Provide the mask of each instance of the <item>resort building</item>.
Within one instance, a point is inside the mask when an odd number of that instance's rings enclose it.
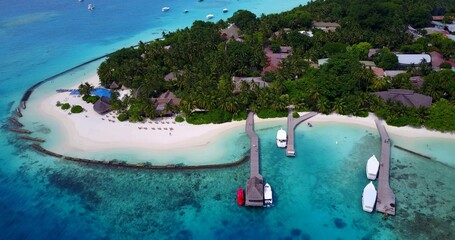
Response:
[[[250,86],[251,87],[254,85],[258,86],[259,88],[263,88],[268,86],[269,84],[261,79],[263,78],[261,77],[232,77],[232,81],[234,85],[234,89],[233,92],[235,93],[239,93],[240,91],[241,82],[247,82]]]
[[[110,99],[107,97],[103,96],[98,99],[93,106],[93,108],[98,114],[103,115],[111,111]]]
[[[266,55],[268,64],[263,70],[261,74],[262,75],[269,71],[274,71],[278,69],[279,65],[282,61],[282,60],[286,58],[290,55],[292,51],[292,47],[286,46],[282,46],[280,47],[280,51],[279,53],[275,53],[268,47],[265,48],[264,51]]]
[[[427,54],[396,54],[396,55],[398,59],[398,63],[403,66],[419,65],[422,61],[424,61],[428,64],[432,63],[431,62],[431,56]]]
[[[371,59],[373,55],[377,53],[380,49],[376,48],[372,48],[370,49],[369,50],[368,55],[368,59]]]
[[[337,23],[331,22],[323,22],[313,21],[312,26],[313,24],[313,28],[322,30],[326,32],[332,32],[336,31],[337,28],[341,26]]]
[[[157,98],[153,98],[152,97],[151,102],[156,105],[156,110],[159,114],[164,115],[172,115],[173,112],[169,110],[169,107],[173,107],[178,106],[180,105],[181,99],[177,98],[174,93],[170,92],[171,91],[166,91],[166,92],[162,94]]]
[[[405,106],[410,106],[419,107],[421,106],[430,107],[432,103],[432,97],[416,93],[415,94],[413,90],[401,89],[389,89],[388,91],[384,91],[373,93],[386,101],[389,100],[397,102],[399,102]]]
[[[113,81],[109,87],[109,89],[114,90],[121,88],[120,87],[115,81],[114,82]]]
[[[309,37],[313,37],[314,35],[312,31],[310,30],[308,31],[299,31],[299,33],[305,35]]]
[[[244,36],[240,35],[240,30],[235,24],[231,24],[226,28],[221,30],[221,37],[227,40],[243,41],[242,37]]]
[[[177,77],[183,75],[183,71],[180,70],[176,72],[172,72],[165,75],[164,78],[165,81],[170,81],[177,80]]]
[[[443,55],[441,53],[433,51],[433,52],[430,53],[432,61],[431,63],[432,65],[433,70],[438,70],[440,69],[440,65],[444,62]]]
[[[398,74],[405,73],[407,72],[403,70],[385,70],[384,72],[384,76],[390,77],[394,77],[398,75]]]
[[[375,75],[376,77],[381,78],[385,76],[385,72],[383,68],[376,67],[372,67],[371,69]]]

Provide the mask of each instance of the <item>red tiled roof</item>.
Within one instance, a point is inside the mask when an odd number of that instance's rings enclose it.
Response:
[[[371,69],[377,77],[381,78],[384,77],[385,73],[383,68],[374,67],[372,68]]]
[[[444,61],[443,59],[443,55],[441,53],[433,51],[433,52],[429,53],[431,54],[432,63],[432,67],[435,68],[439,67]]]

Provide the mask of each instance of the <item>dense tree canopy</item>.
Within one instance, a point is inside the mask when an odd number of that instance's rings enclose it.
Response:
[[[444,111],[453,111],[455,88],[453,83],[454,73],[449,70],[432,73],[430,66],[424,63],[404,69],[409,72],[395,77],[376,77],[370,69],[364,67],[359,61],[368,59],[369,48],[382,48],[373,58],[377,66],[387,69],[396,69],[399,63],[394,52],[400,50],[406,53],[417,53],[438,51],[448,58],[455,56],[455,43],[440,34],[426,36],[416,40],[406,32],[408,24],[417,27],[428,26],[431,14],[443,15],[455,12],[455,0],[438,0],[396,1],[376,0],[366,1],[316,0],[287,12],[258,16],[246,10],[238,10],[226,21],[213,22],[195,21],[192,26],[162,35],[164,39],[145,44],[140,42],[137,48],[124,48],[112,54],[99,66],[98,73],[104,87],[114,82],[132,89],[130,94],[121,99],[117,93],[113,92],[111,103],[113,109],[122,113],[122,119],[136,121],[157,116],[150,98],[155,97],[167,90],[174,91],[181,100],[180,110],[188,121],[194,123],[219,122],[245,118],[245,109],[256,111],[260,117],[286,116],[288,105],[293,104],[300,110],[313,110],[325,113],[336,112],[342,114],[365,116],[371,110],[392,124],[420,126]],[[431,96],[439,104],[431,108],[406,107],[396,103],[382,101],[370,93],[390,88],[403,88],[412,89]],[[275,52],[280,52],[280,46],[292,46],[292,52],[287,58],[282,60],[277,70],[262,73],[271,60],[266,58],[264,48],[269,47]],[[335,31],[330,32],[314,29],[312,38],[300,32],[310,30],[312,21],[336,21],[342,26]],[[221,36],[220,30],[233,23],[239,28],[242,40],[238,41]],[[261,75],[270,86],[263,88],[245,81],[234,84],[232,77],[256,77]],[[409,79],[410,75],[419,75],[426,79],[422,89],[417,89]],[[328,56],[328,62],[318,68],[311,67],[316,60]],[[175,78],[165,82],[164,75],[174,72]],[[438,122],[433,119],[429,126],[438,129]],[[194,109],[205,110],[194,113]]]

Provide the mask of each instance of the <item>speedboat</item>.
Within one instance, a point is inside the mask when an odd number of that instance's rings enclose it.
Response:
[[[242,188],[243,187],[239,187],[237,193],[237,203],[239,206],[243,206],[244,204],[244,192]]]
[[[211,19],[215,16],[212,14],[208,14],[206,17],[206,19]]]
[[[374,180],[376,179],[379,167],[379,162],[375,156],[375,154],[368,159],[366,167],[366,174],[368,179],[370,180]]]
[[[272,205],[273,201],[272,194],[272,189],[271,187],[267,182],[264,186],[264,203],[266,207],[267,205],[267,207]]]
[[[88,4],[87,10],[88,9],[90,11],[94,10],[94,8],[95,8],[93,4]]]
[[[165,12],[170,10],[170,7],[163,7],[162,10],[162,12]]]
[[[277,136],[277,147],[281,148],[285,148],[287,144],[286,141],[287,143],[287,135],[285,130],[281,129],[279,131],[278,129]]]
[[[182,12],[186,13],[190,12],[186,9]]]
[[[225,8],[223,9],[223,13],[225,13],[229,11],[227,10],[229,9]]]
[[[364,211],[368,212],[372,212],[374,208],[374,206],[376,202],[377,192],[371,180],[370,183],[366,185],[366,186],[363,191],[362,198],[362,207]]]

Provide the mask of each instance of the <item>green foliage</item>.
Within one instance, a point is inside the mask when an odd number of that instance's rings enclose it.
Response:
[[[82,98],[85,102],[94,104],[100,97],[98,96],[84,95]]]
[[[380,50],[373,56],[373,60],[378,67],[386,69],[395,69],[398,64],[398,60],[397,56],[388,49],[386,48],[384,48]]]
[[[412,83],[410,79],[410,74],[406,73],[402,73],[392,78],[390,88],[397,89],[412,89],[413,87]]]
[[[86,82],[84,83],[79,85],[78,89],[80,94],[80,95],[87,96],[85,95],[90,95],[91,91],[94,89],[93,85],[89,84],[91,83]]]
[[[92,96],[88,97],[86,102],[94,104],[95,102],[99,100],[100,97],[98,96]]]
[[[271,118],[286,117],[288,113],[287,111],[279,111],[271,109],[262,109],[257,112],[257,116],[260,118]]]
[[[455,106],[444,99],[442,99],[437,102],[433,104],[433,105],[430,109],[430,115],[425,123],[425,127],[436,130],[446,132],[446,131],[451,132],[455,131],[455,125],[453,124],[455,121]]]
[[[347,45],[339,42],[328,42],[330,43],[326,43],[321,49],[321,52],[322,56],[320,57],[330,57],[336,54],[343,53],[345,53],[347,50]]]
[[[277,53],[279,53],[281,48],[280,49],[280,44],[276,43],[270,45],[270,50],[271,48],[272,52]]]
[[[235,23],[242,31],[243,32],[247,34],[251,34],[255,32],[258,26],[258,21],[255,14],[249,11],[245,10],[238,10],[238,11],[234,13],[232,17],[228,18],[227,21],[231,23]]]
[[[452,67],[452,65],[451,64],[447,62],[443,62],[440,66],[441,69],[451,69]]]
[[[433,102],[439,101],[439,99],[444,98],[454,102],[455,98],[455,72],[448,70],[440,70],[442,71],[434,72],[430,73],[429,75],[425,77],[425,80],[421,90],[423,94],[431,96],[433,98]]]
[[[348,47],[348,52],[349,52],[354,55],[357,59],[362,60],[367,60],[368,58],[368,53],[370,48],[372,47],[370,43],[366,42],[361,42],[357,44],[353,44],[352,46]]]
[[[81,113],[83,110],[83,108],[79,105],[75,105],[71,107],[71,113]]]
[[[245,111],[240,111],[242,112],[237,112],[233,114],[233,120],[236,121],[246,120],[247,116],[247,112]]]
[[[69,103],[65,103],[61,105],[61,109],[64,110],[70,109],[71,105]]]
[[[179,123],[184,121],[184,118],[181,116],[176,116],[175,119],[176,122],[180,122]]]
[[[213,123],[218,124],[226,122],[230,122],[232,119],[232,114],[226,111],[216,109],[208,112],[197,112],[193,113],[186,118],[186,119],[188,123],[197,125],[204,124]]]
[[[293,118],[299,118],[300,116],[298,112],[296,111],[294,111],[293,114]]]
[[[122,113],[116,118],[121,122],[123,122],[129,119],[129,118],[128,114],[124,113]]]

